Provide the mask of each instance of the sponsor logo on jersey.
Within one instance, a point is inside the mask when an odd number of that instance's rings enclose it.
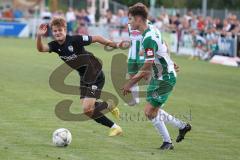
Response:
[[[96,90],[97,90],[98,87],[96,85],[92,85],[91,95],[92,93],[94,95]]]
[[[96,85],[92,85],[92,90],[97,90],[98,87]]]
[[[73,46],[68,46],[68,50],[71,52],[73,52]]]
[[[152,95],[152,96],[154,99],[158,98],[158,93],[157,92],[153,92]]]
[[[149,58],[154,57],[154,50],[152,48],[148,48],[144,51],[146,52],[146,56]]]
[[[70,55],[72,56],[59,56],[60,58],[66,60],[64,61],[68,61],[76,59],[78,56],[75,54]]]

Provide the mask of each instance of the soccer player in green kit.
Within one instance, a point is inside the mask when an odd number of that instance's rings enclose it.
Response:
[[[134,75],[138,74],[137,73],[144,63],[144,55],[140,55],[141,45],[142,36],[139,30],[133,30],[130,25],[129,23],[128,25],[128,29],[129,35],[131,42],[130,41],[130,46],[128,54],[128,72],[130,80]],[[127,104],[130,106],[134,106],[139,103],[140,103],[139,94],[139,87],[137,83],[131,87],[132,100]]]
[[[186,133],[191,130],[191,125],[181,121],[173,117],[163,110],[162,109],[163,105],[167,100],[175,85],[176,81],[176,73],[174,67],[174,63],[167,52],[163,52],[160,50],[164,47],[163,44],[164,44],[161,38],[161,34],[158,30],[148,26],[146,22],[147,21],[148,13],[147,7],[141,3],[138,3],[133,6],[129,8],[129,12],[128,15],[129,19],[129,23],[132,29],[140,31],[142,35],[142,39],[141,44],[144,51],[145,61],[139,72],[134,76],[124,85],[123,90],[123,94],[125,95],[131,92],[131,87],[135,85],[139,81],[147,76],[151,73],[152,74],[150,82],[147,91],[147,103],[144,110],[145,114],[152,122],[155,127],[162,136],[163,140],[163,144],[159,148],[163,150],[173,149],[174,147],[167,129],[164,123],[169,123],[178,128],[179,130],[179,134],[175,142],[181,142],[184,138]]]

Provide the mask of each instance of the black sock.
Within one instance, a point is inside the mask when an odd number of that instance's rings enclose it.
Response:
[[[108,127],[111,128],[114,124],[112,121],[105,116],[103,115],[104,116],[94,119],[96,122]]]
[[[108,104],[105,102],[95,102],[95,106],[93,114],[91,118],[95,120],[96,122],[108,127],[110,128],[115,124],[112,121],[105,116],[104,117],[104,113],[106,113],[109,111],[107,110]]]
[[[96,119],[102,117],[103,115],[104,114],[108,112],[110,110],[107,109],[108,105],[106,102],[95,102],[95,104],[93,114],[91,117],[92,119]]]

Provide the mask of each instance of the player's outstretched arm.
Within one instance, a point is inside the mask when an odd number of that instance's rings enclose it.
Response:
[[[45,44],[43,44],[42,39],[42,38],[47,32],[47,24],[41,24],[38,29],[37,34],[37,48],[39,52],[48,52],[49,50],[49,46]]]
[[[92,41],[93,43],[97,42],[103,45],[109,46],[114,48],[118,48],[119,47],[118,43],[112,41],[101,36],[97,35],[98,36],[92,36]]]

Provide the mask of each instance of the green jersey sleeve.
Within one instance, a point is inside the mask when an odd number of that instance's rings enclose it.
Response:
[[[156,41],[152,40],[151,37],[146,37],[148,38],[144,39],[143,44],[143,46],[145,58],[146,61],[150,60],[154,60],[156,51],[158,50],[158,47]]]

